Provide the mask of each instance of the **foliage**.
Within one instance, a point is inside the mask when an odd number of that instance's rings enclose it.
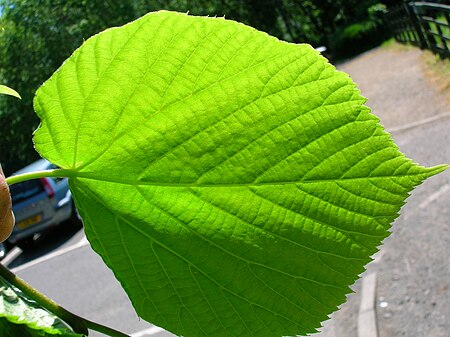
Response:
[[[11,234],[15,223],[15,219],[14,215],[12,211],[12,203],[8,184],[6,183],[4,173],[2,167],[0,163],[0,242],[5,241]],[[20,99],[20,95],[14,90],[4,85],[0,85],[0,95],[9,95]]]
[[[329,43],[330,49],[334,51],[334,55],[338,58],[348,57],[358,52],[361,52],[369,49],[380,42],[384,40],[378,32],[377,25],[370,21],[365,21],[352,24],[344,28],[338,30],[332,36]]]
[[[22,292],[4,280],[0,278],[0,329],[2,337],[48,337],[52,336],[67,337],[81,337],[81,335],[73,333],[59,318],[40,307],[37,303],[30,299]]]
[[[77,47],[86,39],[101,30],[113,25],[120,25],[134,18],[129,6],[126,1],[77,1],[73,0],[60,2],[56,5],[55,1],[47,0],[38,1],[26,0],[0,0],[0,5],[3,9],[1,17],[1,25],[4,29],[0,34],[0,83],[4,83],[14,88],[20,92],[23,98],[19,103],[0,97],[0,132],[2,139],[0,146],[0,159],[7,174],[12,172],[38,158],[32,146],[31,135],[39,123],[33,111],[32,100],[35,92],[42,82],[52,74],[70,54]]]
[[[187,12],[197,15],[222,16],[245,23],[283,39],[296,42],[308,42],[316,46],[323,45],[328,46],[328,37],[341,27],[367,19],[367,8],[377,2],[372,0],[358,1],[325,0],[315,1],[260,0],[239,1],[235,0],[158,0],[152,1],[140,0],[110,1],[100,0],[96,1],[76,0],[61,1],[39,0],[0,0],[1,25],[5,28],[0,34],[0,82],[15,88],[22,94],[23,100],[19,103],[0,97],[0,133],[2,137],[0,148],[0,160],[8,174],[31,162],[37,158],[31,142],[31,132],[35,130],[39,122],[33,113],[32,100],[34,93],[44,80],[50,76],[82,41],[107,27],[120,25],[151,11],[165,9]]]
[[[364,104],[365,100],[347,75],[338,71],[308,45],[288,44],[236,22],[168,12],[155,12],[120,28],[108,30],[87,40],[38,91],[34,105],[42,123],[34,138],[36,148],[40,154],[63,169],[53,173],[70,178],[70,186],[91,244],[120,281],[140,316],[177,334],[189,337],[212,336],[280,336],[311,333],[344,301],[349,289],[384,238],[410,191],[424,179],[443,170],[445,166],[425,169],[403,156]]]
[[[364,21],[356,22],[338,29],[329,37],[329,46],[335,58],[339,58],[348,57],[370,49],[380,44],[388,38],[389,33],[383,22],[383,17],[386,7],[381,4],[375,4],[367,9],[368,14],[366,19]]]
[[[444,13],[437,15],[436,20],[441,22],[442,23],[448,22],[447,23],[447,25],[437,25],[436,23],[432,22],[429,23],[429,29],[432,33],[440,35],[442,34],[445,37],[447,37],[447,39],[438,37],[435,35],[434,39],[433,39],[437,46],[437,47],[445,49],[450,49],[450,22],[446,20]]]
[[[434,85],[447,97],[447,100],[450,104],[450,59],[442,59],[438,56],[429,51],[423,51],[421,57],[425,72],[427,76]]]
[[[20,99],[21,98],[19,94],[14,90],[6,86],[2,85],[0,85],[0,94],[8,95],[13,96]]]

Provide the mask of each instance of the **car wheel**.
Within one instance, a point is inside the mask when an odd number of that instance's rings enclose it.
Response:
[[[72,200],[72,213],[68,221],[71,227],[77,228],[78,229],[83,227],[83,224],[80,216]]]
[[[17,246],[24,251],[31,249],[34,245],[34,241],[33,238],[28,238],[17,242],[16,245]]]

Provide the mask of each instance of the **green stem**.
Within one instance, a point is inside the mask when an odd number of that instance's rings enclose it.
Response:
[[[53,313],[59,317],[73,328],[75,332],[84,334],[88,333],[86,326],[82,323],[85,323],[75,315],[69,312],[41,293],[39,292],[24,281],[11,272],[11,271],[1,264],[0,265],[0,275],[6,280],[22,291],[24,293],[43,307]]]
[[[65,309],[21,279],[0,263],[0,276],[19,289],[29,297],[41,305],[41,306],[57,316],[70,325],[75,332],[81,334],[88,335],[88,329],[90,329],[104,334],[111,337],[129,337],[129,336],[116,330],[91,321],[76,315]],[[46,177],[69,177],[74,176],[74,172],[70,170],[58,169],[54,170],[49,170],[26,173],[9,177],[5,181],[10,185],[33,179],[36,179]]]
[[[37,179],[47,177],[57,177],[61,178],[66,177],[70,177],[74,176],[74,171],[70,170],[60,169],[56,169],[52,170],[47,170],[31,172],[12,176],[6,178],[6,184],[11,185],[25,181],[33,179]]]
[[[129,337],[128,335],[116,330],[91,321],[74,314],[53,301],[43,294],[21,279],[0,263],[0,276],[19,289],[24,293],[43,307],[63,320],[77,333],[88,335],[88,329],[90,329],[104,334],[111,337]]]
[[[86,319],[80,318],[83,319],[88,329],[96,331],[112,337],[130,337],[130,336],[106,326],[104,326],[95,322]]]

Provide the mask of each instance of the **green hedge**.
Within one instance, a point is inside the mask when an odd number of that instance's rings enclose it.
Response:
[[[349,57],[370,49],[380,44],[389,37],[389,33],[382,19],[383,14],[385,9],[384,5],[377,4],[368,8],[368,19],[351,24],[340,28],[328,38],[328,47],[333,57],[339,59]]]

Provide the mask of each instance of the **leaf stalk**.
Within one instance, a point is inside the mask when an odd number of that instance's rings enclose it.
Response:
[[[91,321],[81,317],[67,310],[34,288],[16,275],[3,265],[0,262],[0,276],[19,289],[30,298],[49,311],[60,318],[70,326],[74,331],[74,332],[88,336],[88,329],[99,332],[111,337],[128,337],[130,336],[111,328]]]
[[[51,170],[45,170],[25,173],[12,176],[6,178],[6,184],[11,185],[18,183],[29,180],[42,178],[47,177],[57,177],[61,178],[70,177],[74,176],[74,171],[70,170],[62,169],[55,169]]]

